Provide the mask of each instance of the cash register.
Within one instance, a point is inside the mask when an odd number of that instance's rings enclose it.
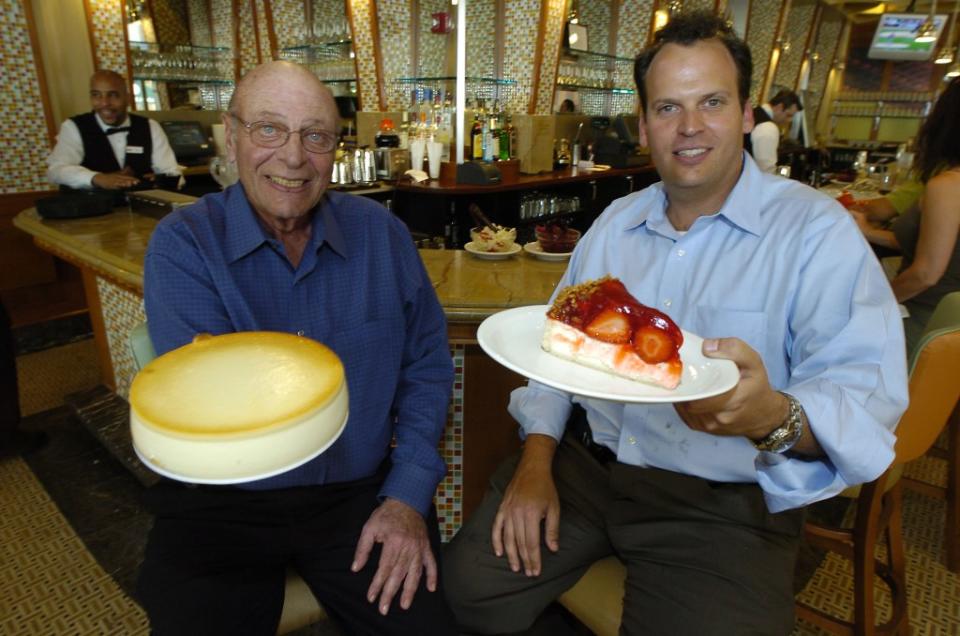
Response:
[[[598,136],[594,142],[594,163],[603,164],[616,168],[626,168],[642,166],[649,163],[649,156],[644,154],[638,154],[638,143],[623,115],[618,115],[613,120],[609,128],[603,133]]]
[[[215,155],[214,145],[200,122],[196,121],[161,121],[162,126],[178,163],[185,166],[204,165]]]

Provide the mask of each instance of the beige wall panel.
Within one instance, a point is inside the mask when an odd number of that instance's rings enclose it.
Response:
[[[90,109],[89,90],[89,78],[94,70],[86,19],[82,0],[33,0],[32,5],[39,45],[42,52],[44,71],[52,116],[57,127],[66,118]]]

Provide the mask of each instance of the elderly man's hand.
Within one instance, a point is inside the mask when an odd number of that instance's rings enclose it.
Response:
[[[115,190],[134,186],[139,183],[139,179],[124,170],[120,172],[106,173],[97,173],[92,180],[93,185],[105,189]]]
[[[403,589],[400,600],[401,609],[409,609],[419,585],[423,569],[427,574],[426,588],[432,592],[436,590],[438,574],[436,559],[431,549],[423,516],[409,505],[395,499],[387,499],[373,512],[363,528],[355,553],[351,571],[358,572],[365,566],[375,543],[382,543],[382,548],[378,567],[367,593],[367,600],[372,603],[379,597],[379,612],[386,616],[392,600],[402,585]]]
[[[772,389],[763,362],[758,353],[741,340],[734,338],[704,340],[703,351],[705,356],[733,360],[740,372],[740,380],[734,388],[723,394],[708,398],[675,404],[676,411],[690,428],[716,435],[745,436],[754,440],[760,440],[782,423],[789,409],[789,404],[786,398]]]

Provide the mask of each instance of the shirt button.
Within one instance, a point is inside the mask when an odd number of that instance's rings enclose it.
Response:
[[[299,330],[296,335],[301,337],[304,336],[304,332],[303,330]]]
[[[636,445],[637,441],[635,437],[634,436],[630,436],[628,439],[628,442],[632,445]]]
[[[672,304],[672,300],[670,299],[666,299],[663,301],[663,305],[666,307],[670,307]]]
[[[676,251],[678,257],[680,257],[684,256],[686,252],[685,251],[684,249],[678,249],[677,252]]]

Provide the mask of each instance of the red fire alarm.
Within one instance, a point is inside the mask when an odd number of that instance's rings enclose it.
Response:
[[[451,32],[453,28],[453,22],[449,13],[444,12],[432,13],[432,18],[431,33],[444,34]]]

